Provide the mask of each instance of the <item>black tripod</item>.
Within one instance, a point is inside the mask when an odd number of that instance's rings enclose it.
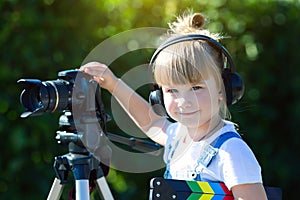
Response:
[[[88,133],[76,132],[74,124],[73,117],[71,112],[67,112],[60,117],[60,128],[57,132],[56,138],[60,144],[68,144],[69,149],[69,153],[55,158],[54,167],[56,177],[53,183],[47,199],[50,200],[58,200],[62,193],[64,185],[66,184],[69,172],[72,170],[75,181],[75,186],[76,200],[88,200],[90,197],[89,183],[91,172],[96,173],[95,181],[102,196],[106,200],[114,199],[109,188],[99,161],[100,156],[94,157],[94,154],[89,152],[83,143],[87,144],[86,139],[93,140],[98,143],[100,140],[99,147],[104,148],[110,148],[105,143],[106,138],[103,133],[103,131],[96,133],[92,133],[92,134],[103,138],[87,138]],[[91,128],[99,127],[98,120],[92,120],[85,115],[83,115],[85,120],[81,120],[87,131],[92,131]],[[95,154],[99,148],[90,146],[90,148],[95,148],[94,150]],[[109,155],[105,155],[107,159]]]

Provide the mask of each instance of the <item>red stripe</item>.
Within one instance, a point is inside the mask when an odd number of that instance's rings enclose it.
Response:
[[[228,189],[224,183],[220,183],[220,187],[221,186],[223,190],[226,195],[231,195],[232,197],[232,192],[228,190]]]

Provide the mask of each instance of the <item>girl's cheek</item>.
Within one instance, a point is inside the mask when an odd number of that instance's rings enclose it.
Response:
[[[165,100],[164,103],[164,104],[167,110],[168,109],[169,109],[171,105],[171,102],[169,100]]]
[[[166,109],[170,110],[170,109],[174,108],[175,104],[174,100],[171,98],[166,98],[165,97],[164,102]]]

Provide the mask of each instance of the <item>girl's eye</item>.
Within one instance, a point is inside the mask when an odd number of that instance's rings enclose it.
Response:
[[[167,89],[166,92],[169,93],[176,93],[177,90],[175,89]]]
[[[192,90],[196,91],[194,90],[199,90],[204,88],[201,86],[193,86],[192,89]]]

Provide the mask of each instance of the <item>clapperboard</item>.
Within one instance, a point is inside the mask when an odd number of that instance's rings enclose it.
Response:
[[[153,178],[150,183],[150,189],[149,200],[175,200],[173,199],[180,200],[234,200],[232,193],[227,188],[224,183],[214,182],[190,181],[178,180],[159,178]],[[282,192],[280,188],[274,187],[265,187],[266,192],[269,200],[282,200]]]

